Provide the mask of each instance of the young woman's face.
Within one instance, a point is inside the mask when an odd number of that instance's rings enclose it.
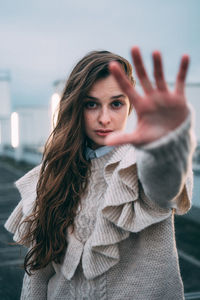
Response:
[[[104,79],[100,79],[96,82],[95,82],[84,101],[84,120],[86,136],[89,138],[89,145],[91,148],[96,149],[101,146],[105,145],[105,137],[111,133],[125,128],[128,115],[129,114],[130,104],[128,97],[125,95],[112,75],[110,75]]]

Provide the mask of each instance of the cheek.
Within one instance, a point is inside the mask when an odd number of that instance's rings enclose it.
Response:
[[[84,121],[85,129],[90,129],[90,128],[92,125],[94,121],[94,114],[90,113],[92,112],[86,111],[84,113]]]
[[[118,120],[119,126],[121,123],[121,125],[125,123],[126,123],[128,116],[129,111],[127,107],[122,110],[120,112],[116,118],[115,118],[117,122]]]

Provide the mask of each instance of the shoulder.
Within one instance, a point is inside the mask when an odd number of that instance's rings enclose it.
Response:
[[[20,178],[15,182],[16,187],[20,190],[25,186],[28,184],[28,185],[33,181],[34,181],[38,180],[41,167],[41,163],[40,165],[38,165],[32,169]]]
[[[4,225],[5,228],[10,232],[14,234],[13,238],[15,242],[20,243],[21,239],[28,231],[28,227],[27,223],[23,223],[27,216],[31,213],[35,203],[36,197],[36,188],[39,177],[41,166],[42,165],[38,165],[27,173],[22,177],[15,182],[15,184],[20,193],[21,196],[21,200],[15,208],[9,217]],[[26,246],[29,247],[29,243],[27,243]]]
[[[36,190],[38,179],[39,179],[40,171],[42,165],[40,164],[31,170],[15,182],[15,185],[20,193],[21,197],[22,205],[24,214],[27,215],[29,214],[32,208],[36,198]]]

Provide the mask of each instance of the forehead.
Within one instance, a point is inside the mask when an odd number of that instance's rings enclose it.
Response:
[[[108,77],[101,79],[97,80],[93,85],[90,90],[88,94],[91,96],[98,98],[102,98],[106,96],[114,96],[118,94],[124,94],[122,90],[119,86],[113,75],[109,75]]]

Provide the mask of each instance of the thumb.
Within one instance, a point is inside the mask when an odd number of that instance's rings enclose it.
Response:
[[[127,144],[130,143],[134,145],[136,145],[141,142],[139,141],[137,132],[131,133],[124,133],[119,131],[111,134],[105,138],[105,144],[111,146],[123,144]]]

